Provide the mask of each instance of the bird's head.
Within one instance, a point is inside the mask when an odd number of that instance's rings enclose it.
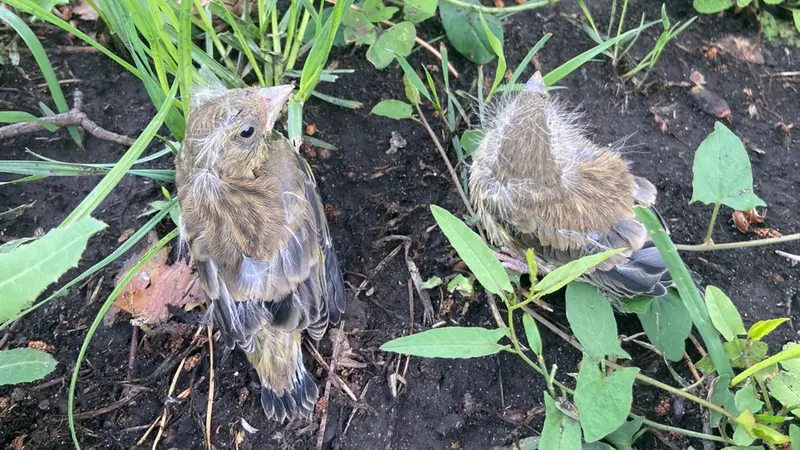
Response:
[[[239,169],[243,166],[257,165],[266,157],[274,125],[293,90],[294,85],[283,85],[266,88],[254,88],[217,91],[200,91],[195,94],[186,129],[186,137],[181,157],[182,162],[198,170],[209,170],[223,172]]]

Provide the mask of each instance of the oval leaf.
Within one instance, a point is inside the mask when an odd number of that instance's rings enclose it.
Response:
[[[483,29],[479,13],[475,11],[457,6],[448,2],[444,2],[439,5],[440,15],[448,40],[459,53],[474,63],[479,64],[486,64],[492,61],[495,55]],[[502,44],[503,40],[503,30],[500,21],[494,16],[486,16],[485,20],[490,31]],[[478,0],[464,0],[469,3],[479,5]]]
[[[734,5],[731,0],[693,0],[693,6],[695,10],[702,14],[715,14],[728,9]]]
[[[47,286],[56,281],[64,272],[76,266],[89,238],[94,234],[107,226],[103,223],[90,217],[86,217],[67,226],[51,230],[43,237],[31,243],[21,246],[10,252],[0,254],[0,322],[10,319],[31,303]]]
[[[763,321],[759,321],[751,326],[747,333],[748,338],[755,340],[759,340],[761,339],[773,331],[780,325],[785,322],[789,320],[788,318],[777,318]]]
[[[509,277],[505,270],[495,257],[493,253],[480,237],[460,220],[439,206],[431,205],[431,211],[437,223],[453,247],[481,284],[488,291],[497,295],[503,295],[503,291],[512,292],[513,290]]]
[[[377,35],[376,28],[364,15],[362,12],[349,9],[345,13],[342,20],[343,34],[344,41],[347,43],[354,43],[357,45],[372,45],[376,40]]]
[[[585,354],[578,375],[574,397],[576,405],[580,413],[585,442],[594,442],[613,432],[625,423],[632,404],[632,389],[635,376],[639,372],[639,368],[628,368],[617,370],[608,377],[600,369],[595,361]]]
[[[777,376],[768,381],[768,386],[770,394],[792,413],[796,416],[800,417],[800,374],[790,373],[792,372],[780,371]]]
[[[507,348],[507,345],[501,345],[496,342],[506,334],[506,328],[488,330],[480,327],[443,327],[403,337],[387,342],[381,346],[380,350],[430,358],[475,358],[495,354]]]
[[[630,359],[630,357],[620,346],[617,339],[617,326],[612,308],[606,298],[601,295],[596,287],[585,283],[576,282],[569,285],[566,292],[566,313],[570,327],[578,340],[582,345],[585,353],[597,360],[603,359],[607,355],[614,355]]]
[[[436,11],[438,0],[404,0],[404,20],[410,21],[414,23],[421,22],[433,16]]]
[[[416,31],[413,24],[409,22],[402,22],[390,28],[381,34],[368,50],[366,56],[369,61],[378,69],[384,69],[395,59],[395,53],[402,56],[408,56],[411,52],[416,35]]]
[[[21,348],[3,351],[0,351],[0,386],[5,385],[22,383],[34,381],[42,378],[48,375],[56,368],[57,364],[56,360],[49,354],[42,351],[29,348]]]
[[[718,288],[710,285],[706,288],[705,299],[711,320],[716,329],[723,335],[727,341],[733,341],[737,335],[746,333],[740,314],[729,298]]]
[[[555,401],[546,393],[544,394],[545,410],[545,419],[539,443],[539,449],[566,450],[581,450],[581,428],[579,423],[575,420],[562,413],[558,408]]]
[[[689,204],[699,201],[705,204],[724,204],[736,210],[746,211],[758,206],[767,206],[753,191],[753,182],[750,161],[746,150],[740,139],[722,123],[716,121],[714,131],[707,136],[701,143],[696,152],[693,165],[693,194]]]
[[[536,284],[535,289],[539,295],[546,295],[557,291],[582,275],[590,269],[614,255],[621,252],[624,249],[614,249],[606,251],[577,259],[557,268],[548,274],[540,281]]]
[[[399,100],[390,99],[379,102],[369,113],[390,118],[397,120],[412,118],[412,108],[409,104]]]
[[[530,315],[526,314],[523,317],[523,323],[526,336],[528,343],[529,348],[537,355],[542,355],[542,344],[541,339],[538,328],[533,318]]]
[[[689,337],[692,327],[692,321],[688,311],[678,294],[670,288],[666,295],[651,302],[646,312],[638,315],[643,328],[650,342],[671,361],[680,361],[683,357],[685,350],[685,340]]]

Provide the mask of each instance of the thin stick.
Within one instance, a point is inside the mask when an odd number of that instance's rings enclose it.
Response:
[[[470,3],[458,0],[442,0],[442,1],[467,9],[487,14],[509,14],[542,7],[558,1],[559,0],[541,0],[528,2],[520,5],[500,8],[483,6],[484,5]]]
[[[675,246],[677,250],[681,251],[696,252],[707,251],[724,250],[744,248],[763,246],[776,244],[800,240],[800,233],[796,233],[790,235],[774,238],[760,239],[748,241],[740,242],[718,244],[714,243],[708,243],[693,245],[676,244]]]
[[[207,329],[209,349],[209,359],[210,363],[209,374],[209,387],[207,403],[207,408],[205,424],[205,437],[207,450],[212,450],[211,437],[211,429],[213,405],[213,400],[215,388],[214,354],[212,330],[211,325],[207,325]]]
[[[138,332],[139,328],[138,325],[132,325],[131,343],[130,347],[128,365],[126,377],[126,381],[131,382],[133,374],[138,344]]]
[[[782,251],[780,250],[776,250],[775,253],[785,258],[789,259],[793,261],[800,262],[800,256]]]
[[[697,371],[695,366],[691,359],[687,353],[684,353],[684,358],[691,373],[695,381],[700,381],[701,377]]]
[[[436,147],[445,163],[458,192],[470,215],[475,218],[476,214],[472,207],[470,202],[465,193],[456,172],[448,158],[445,150],[435,133],[430,126],[419,106],[420,105],[415,105],[418,114],[424,127],[433,141]],[[478,226],[479,233],[484,241],[486,240],[482,228]]]
[[[74,94],[74,106],[70,111],[46,117],[42,117],[33,122],[22,122],[0,127],[0,141],[18,136],[18,135],[40,131],[45,129],[42,123],[51,124],[60,127],[79,126],[97,138],[127,146],[132,146],[135,140],[129,137],[117,134],[104,129],[94,122],[90,120],[82,110],[83,93],[77,89]]]
[[[341,341],[343,339],[344,333],[343,329],[345,321],[343,319],[340,323],[336,337],[333,350],[333,354],[329,365],[323,404],[325,405],[320,424],[316,445],[316,449],[319,450],[322,448],[324,442],[324,438],[328,415],[329,406],[329,400],[333,379],[337,359],[338,359]]]

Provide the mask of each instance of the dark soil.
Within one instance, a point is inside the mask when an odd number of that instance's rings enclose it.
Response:
[[[324,445],[348,449],[486,448],[509,444],[516,438],[538,434],[543,420],[542,379],[518,359],[507,355],[471,360],[410,360],[400,396],[392,398],[387,378],[407,362],[377,349],[382,343],[409,332],[409,277],[400,240],[384,239],[399,234],[413,239],[412,255],[423,277],[453,274],[453,252],[434,224],[427,205],[435,203],[457,213],[465,212],[434,145],[421,125],[368,115],[372,105],[385,98],[404,99],[399,67],[378,72],[364,59],[364,51],[344,49],[334,56],[340,67],[357,70],[321,91],[365,103],[362,110],[347,110],[314,100],[306,108],[306,122],[316,124],[320,138],[339,147],[329,156],[318,150],[307,154],[318,179],[324,200],[339,218],[330,223],[342,266],[351,285],[344,328],[354,356],[366,366],[338,371],[359,399],[357,406],[341,389],[331,389]],[[669,221],[675,242],[695,243],[701,240],[712,208],[690,205],[693,152],[716,121],[697,107],[684,87],[664,87],[665,82],[685,82],[694,69],[705,75],[708,88],[726,99],[733,113],[728,126],[746,141],[752,159],[756,193],[769,204],[767,225],[787,234],[800,231],[796,212],[800,207],[800,161],[797,136],[781,134],[775,124],[799,122],[800,108],[797,79],[772,77],[768,74],[800,68],[798,49],[764,45],[766,65],[745,64],[723,53],[712,59],[702,53],[709,43],[730,34],[759,39],[754,17],[731,15],[702,17],[669,45],[649,79],[655,82],[643,93],[631,93],[616,81],[607,59],[589,63],[562,82],[561,97],[585,110],[595,141],[604,145],[624,139],[634,172],[648,178],[660,189],[659,210]],[[78,421],[78,433],[85,448],[132,448],[162,411],[182,351],[206,354],[208,345],[191,351],[190,340],[200,313],[183,313],[149,333],[141,333],[130,383],[126,383],[132,329],[123,313],[112,327],[101,327],[90,344],[76,402],[79,411],[92,416]],[[68,379],[84,336],[123,262],[117,261],[85,284],[22,319],[9,333],[6,348],[25,347],[32,340],[54,345],[58,368],[42,384],[0,388],[0,445],[6,447],[22,436],[27,449],[71,448],[66,416]],[[800,253],[800,245],[796,244],[711,253],[685,253],[683,258],[702,284],[713,284],[725,290],[740,310],[747,326],[758,320],[797,314],[799,271],[773,250]],[[221,343],[215,343],[216,384],[212,436],[216,448],[315,448],[319,423],[282,426],[266,421],[258,403],[257,378],[238,351],[222,362]],[[84,91],[87,115],[111,131],[137,136],[155,113],[140,82],[101,54],[64,52],[67,37],[53,34],[46,45],[61,79],[78,79],[63,86],[71,99],[73,89]],[[0,224],[3,241],[55,227],[99,181],[97,177],[51,179],[1,188],[0,211],[36,201],[19,219]],[[552,7],[512,16],[504,22],[507,58],[512,69],[546,31],[554,34],[537,59],[545,73],[594,44],[560,14],[578,12],[570,1]],[[127,176],[94,214],[110,226],[91,241],[80,267],[81,271],[111,252],[124,229],[140,227],[147,219],[139,216],[160,195],[160,183]],[[160,448],[201,449],[208,388],[208,358],[202,357],[198,365],[179,376],[173,397],[193,385],[189,399],[168,402],[169,417]],[[79,162],[116,162],[126,149],[87,135],[85,151],[78,151],[65,132],[24,136],[1,143],[0,160],[31,159],[25,149],[56,159]],[[39,100],[48,103],[48,94],[28,55],[23,53],[22,72],[11,66],[0,66],[0,109],[36,111]],[[470,299],[433,293],[436,320],[475,326],[495,326],[482,294]],[[635,411],[661,423],[700,430],[699,409],[687,403],[683,416],[657,415],[656,405],[672,401],[664,392],[636,385]],[[576,370],[581,355],[555,335],[542,330],[547,362],[559,366],[562,380]],[[674,384],[659,360],[631,344],[625,344],[644,373]],[[730,210],[723,208],[714,236],[717,243],[749,240],[730,225]],[[665,448],[664,438],[680,449],[690,443],[674,436],[646,433],[637,443],[640,448]],[[476,77],[475,69],[462,59],[453,58],[462,75],[457,87],[468,91]],[[657,17],[661,2],[647,0],[633,7],[629,17]],[[674,105],[666,134],[662,134],[650,108]],[[792,326],[783,326],[770,338],[771,352],[796,337]],[[400,133],[409,144],[395,154],[386,155],[392,130]],[[641,330],[635,316],[619,316],[620,333],[632,334]],[[558,294],[550,300],[556,311],[545,316],[566,327],[562,300]],[[690,2],[679,2],[669,12],[677,21],[691,18]],[[259,430],[236,444],[242,418]],[[324,388],[326,371],[308,357],[307,364]],[[439,64],[421,50],[411,57],[412,64]],[[746,87],[758,103],[759,117],[749,117]],[[416,299],[414,327],[422,331],[422,305]],[[373,269],[399,245],[401,249],[380,272]],[[108,412],[102,410],[138,391],[133,400]],[[427,39],[442,33],[437,24],[424,26]],[[332,344],[326,338],[320,349],[329,358]],[[596,15],[609,8],[593,2]],[[654,30],[643,39],[652,44],[656,38]],[[170,160],[155,165],[169,168]],[[144,445],[152,446],[154,432]],[[365,289],[355,292],[366,278]]]

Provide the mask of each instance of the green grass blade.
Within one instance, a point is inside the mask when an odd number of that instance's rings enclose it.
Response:
[[[27,112],[21,111],[0,111],[0,123],[8,123],[10,124],[26,122],[36,122],[50,132],[57,131],[58,127],[40,120],[41,119]]]
[[[106,313],[114,301],[146,262],[163,247],[173,239],[178,236],[178,230],[174,229],[162,239],[135,264],[126,274],[109,296],[101,307],[87,333],[75,363],[70,382],[68,397],[68,421],[71,435],[75,448],[79,450],[81,448],[77,437],[77,433],[75,428],[74,407],[74,402],[75,392],[79,371],[89,345],[94,334],[102,322]]]
[[[657,20],[645,24],[641,26],[626,32],[618,36],[592,48],[569,60],[543,77],[544,84],[547,86],[553,85],[596,56],[608,48],[631,37],[645,29],[657,24],[661,24],[661,20]]]
[[[343,99],[325,94],[316,91],[312,91],[311,94],[312,96],[320,99],[329,103],[342,107],[350,109],[358,109],[363,107],[363,103],[351,100]]]
[[[322,29],[318,28],[315,37],[312,47],[302,70],[299,90],[296,95],[302,101],[306,101],[316,86],[329,56],[334,40],[346,8],[349,8],[350,0],[341,0],[336,2],[330,15]]]
[[[222,14],[221,16],[230,26],[240,46],[251,66],[261,86],[265,86],[267,85],[259,64],[254,55],[243,33],[243,29],[227,8],[223,7],[220,10]]]
[[[183,111],[189,111],[194,70],[192,63],[192,50],[191,31],[192,1],[184,0],[180,6],[180,29],[178,43],[178,60],[181,102],[183,102]]]
[[[525,57],[520,63],[513,73],[511,77],[506,84],[506,86],[513,86],[522,74],[529,64],[532,59],[535,55],[544,45],[552,36],[552,33],[547,33],[534,45]]]
[[[64,96],[63,92],[47,55],[39,40],[33,32],[23,20],[11,11],[5,8],[0,8],[0,19],[4,21],[16,31],[26,44],[40,69],[42,73],[57,109],[61,113],[66,113],[70,109]],[[76,144],[82,148],[81,138],[76,127],[68,127],[69,133]]]
[[[172,103],[175,97],[178,86],[177,81],[173,86],[155,117],[149,124],[115,166],[80,204],[70,214],[61,225],[65,225],[91,214],[110,193],[150,143],[166,117],[173,107]]]
[[[718,333],[711,322],[707,307],[694,283],[688,270],[678,254],[677,250],[658,219],[650,209],[638,206],[633,208],[637,217],[645,227],[650,235],[667,267],[674,283],[694,323],[705,343],[718,374],[723,375],[733,376],[733,370],[724,350]]]

